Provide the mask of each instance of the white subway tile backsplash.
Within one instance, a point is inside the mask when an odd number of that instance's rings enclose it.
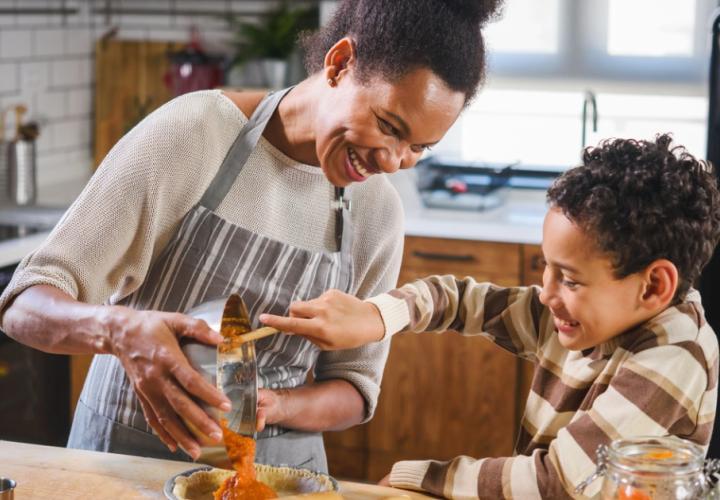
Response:
[[[46,89],[49,79],[49,67],[48,63],[43,61],[44,62],[20,62],[20,89],[24,92],[33,92]]]
[[[32,56],[32,32],[28,30],[18,29],[8,29],[6,30],[0,30],[0,59],[11,59],[26,58]]]
[[[54,28],[52,29],[36,29],[34,32],[34,45],[33,47],[35,56],[57,56],[65,53],[65,30]]]
[[[108,23],[105,15],[94,11],[109,5],[105,0],[0,0],[0,8],[25,6],[80,9],[76,14],[0,15],[0,110],[6,110],[21,102],[29,107],[27,119],[37,120],[40,125],[38,144],[39,185],[54,179],[62,179],[69,172],[92,168],[93,57],[95,42],[113,26],[118,28],[115,39],[189,42],[191,26],[198,26],[205,48],[211,52],[226,52],[232,37],[226,19],[229,11],[260,12],[277,3],[263,0],[111,0],[110,7],[121,9],[168,11],[167,14],[143,14],[139,12],[113,15]],[[14,135],[14,121],[8,112],[8,135]],[[211,15],[184,15],[176,12],[182,11],[203,12]]]
[[[53,133],[54,127],[50,124],[44,123],[46,124],[41,123],[40,128],[40,133],[36,141],[38,156],[41,157],[46,153],[52,151],[53,147]]]
[[[89,88],[84,88],[82,89],[76,89],[67,91],[67,116],[76,117],[89,116],[92,108],[92,94]]]
[[[62,149],[68,149],[81,146],[87,146],[91,143],[90,132],[90,117],[87,118],[63,120],[54,124],[53,136],[53,148]]]
[[[52,62],[51,77],[50,81],[52,86],[76,86],[89,84],[92,80],[90,63],[90,59],[65,59]]]
[[[36,101],[38,118],[42,120],[52,120],[64,117],[68,114],[66,111],[67,91],[51,91],[47,90],[39,93]]]
[[[16,63],[0,63],[0,93],[6,93],[15,92],[18,87],[18,72]]]
[[[69,28],[65,30],[65,53],[69,55],[84,56],[92,53],[94,47],[94,43],[92,35],[88,27],[80,27],[78,28]]]

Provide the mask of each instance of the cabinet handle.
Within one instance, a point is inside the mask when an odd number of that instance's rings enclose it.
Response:
[[[530,266],[532,271],[539,271],[543,269],[544,267],[544,259],[542,255],[534,254],[531,258]]]
[[[414,256],[417,257],[430,260],[438,260],[460,262],[472,262],[476,260],[475,256],[469,254],[463,255],[446,254],[442,253],[428,252],[418,251],[416,250],[412,252]]]

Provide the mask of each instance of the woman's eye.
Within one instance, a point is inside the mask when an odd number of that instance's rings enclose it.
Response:
[[[433,148],[432,147],[428,145],[412,145],[411,148],[412,151],[417,154],[421,153],[425,151],[429,151]]]
[[[382,118],[378,118],[378,124],[382,131],[387,134],[399,137],[399,130],[391,124]]]

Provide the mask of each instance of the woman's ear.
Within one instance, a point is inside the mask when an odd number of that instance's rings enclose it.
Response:
[[[664,309],[673,301],[678,284],[678,272],[676,266],[670,261],[666,259],[657,259],[648,266],[643,273],[644,279],[644,287],[642,293],[641,301],[643,306],[648,309]]]
[[[342,78],[349,68],[354,65],[356,56],[354,43],[352,39],[348,37],[344,37],[337,42],[330,48],[326,54],[324,64],[324,75],[330,85],[332,86],[336,85],[338,80]]]

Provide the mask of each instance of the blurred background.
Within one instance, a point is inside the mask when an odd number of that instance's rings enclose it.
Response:
[[[583,147],[612,136],[647,139],[666,131],[698,157],[720,162],[720,75],[718,0],[507,0],[500,16],[485,29],[489,60],[487,84],[444,138],[415,169],[391,176],[405,208],[405,250],[400,282],[431,274],[469,275],[508,286],[538,284],[542,275],[541,239],[545,189],[560,172],[577,164]],[[268,89],[288,86],[305,78],[301,54],[295,44],[297,32],[324,24],[338,3],[334,1],[152,0],[0,0],[0,291],[22,257],[39,246],[116,141],[147,114],[176,95],[205,88]],[[396,459],[509,455],[532,377],[532,367],[480,339],[415,335],[394,337],[378,409],[371,423],[325,437],[333,475],[378,481]],[[52,356],[18,345],[0,332],[0,439],[63,445],[89,360],[88,356]],[[720,332],[720,259],[715,259],[703,277],[702,291],[711,324]],[[720,439],[710,447],[710,456],[720,457]]]

